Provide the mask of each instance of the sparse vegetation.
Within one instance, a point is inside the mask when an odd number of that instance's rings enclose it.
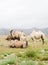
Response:
[[[5,40],[6,36],[0,36],[0,65],[48,65],[48,37],[46,40],[47,44],[42,45],[42,43],[43,42],[39,41],[33,44],[31,40],[29,42],[29,46],[26,48],[21,48],[23,49],[19,48],[9,48],[8,44],[9,46],[9,41],[7,41]]]

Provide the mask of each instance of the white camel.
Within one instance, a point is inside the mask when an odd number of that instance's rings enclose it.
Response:
[[[34,29],[30,35],[30,37],[34,42],[36,38],[37,39],[41,39],[44,45],[45,39],[45,34],[41,31],[35,31]]]

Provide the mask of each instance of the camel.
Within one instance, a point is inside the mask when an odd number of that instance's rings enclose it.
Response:
[[[36,31],[34,29],[30,35],[30,37],[34,42],[36,38],[37,39],[41,39],[44,45],[45,41],[45,34],[43,32],[39,31]]]
[[[6,40],[10,40],[10,42],[9,46],[13,48],[15,47],[16,48],[24,48],[28,46],[28,41],[26,39],[24,32],[18,31],[17,31],[13,33],[13,30],[11,30],[10,33],[6,39]]]
[[[14,48],[26,48],[28,46],[28,42],[26,41],[24,41],[12,40],[9,45],[9,47]]]

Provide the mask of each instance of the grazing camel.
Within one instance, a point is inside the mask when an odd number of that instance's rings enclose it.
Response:
[[[36,31],[34,29],[30,35],[30,37],[34,42],[36,38],[37,39],[41,39],[44,45],[45,41],[45,34],[43,32],[39,31]]]

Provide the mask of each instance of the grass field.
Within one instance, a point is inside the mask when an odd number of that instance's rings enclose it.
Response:
[[[41,41],[36,41],[34,44],[30,39],[29,42],[29,46],[26,48],[21,49],[23,48],[9,48],[9,41],[5,40],[6,36],[0,36],[0,65],[48,65],[48,37],[46,37],[46,42],[43,46]]]

